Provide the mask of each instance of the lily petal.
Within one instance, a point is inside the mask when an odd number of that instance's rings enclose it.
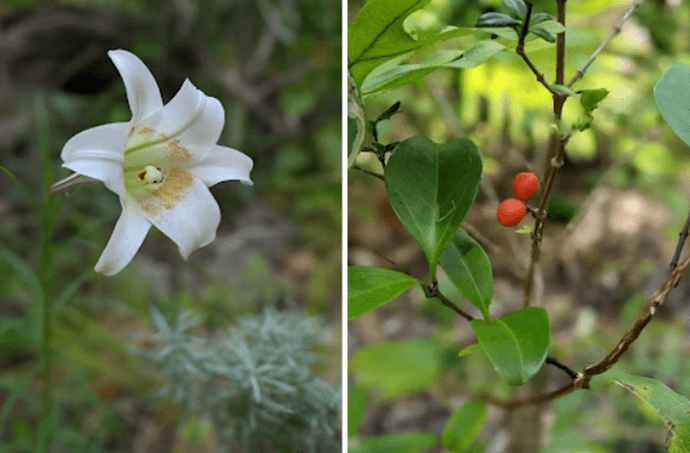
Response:
[[[161,188],[163,193],[156,197],[152,197],[143,203],[142,209],[148,220],[178,245],[181,254],[185,260],[195,250],[212,242],[215,238],[217,229],[221,218],[219,206],[208,189],[203,182],[184,170],[171,176],[165,183],[171,185],[171,189],[165,189],[165,185]]]
[[[108,52],[108,54],[122,76],[125,85],[128,100],[132,114],[132,120],[134,124],[163,107],[160,91],[156,82],[152,74],[141,60],[133,54],[124,50],[113,50]]]
[[[202,160],[219,139],[225,120],[224,110],[221,104],[217,99],[207,96],[199,90],[187,79],[173,99],[161,109],[143,120],[140,125],[143,128],[149,128],[156,131],[163,131],[170,140],[171,149],[178,156],[182,148],[187,152],[192,161],[187,164]]]
[[[143,215],[137,203],[128,198],[123,204],[123,211],[117,222],[113,232],[100,258],[95,267],[95,270],[108,276],[113,275],[119,272],[129,263],[140,247],[151,225],[151,224]]]
[[[210,153],[201,161],[187,170],[203,182],[208,188],[222,181],[231,180],[238,180],[247,184],[252,184],[250,177],[250,172],[253,167],[253,162],[251,158],[237,150],[222,146],[217,145],[212,148]]]
[[[123,169],[124,150],[129,130],[129,123],[112,123],[91,128],[81,132],[74,136],[64,145],[61,156],[64,162],[63,166],[83,175],[103,181],[106,186],[122,198],[125,193],[123,178]]]
[[[130,122],[109,124],[88,129],[72,137],[62,149],[63,165],[77,173],[58,182],[51,188],[55,191],[65,190],[84,180],[99,180],[119,196],[123,210],[106,247],[96,265],[96,271],[112,276],[124,268],[137,252],[152,224],[174,241],[185,259],[196,249],[214,241],[220,220],[220,209],[207,187],[224,180],[235,179],[251,185],[250,172],[253,166],[252,159],[236,150],[216,145],[225,121],[224,109],[218,100],[204,94],[187,79],[172,101],[163,106],[159,88],[153,76],[140,59],[123,49],[107,52],[123,78],[132,115]]]

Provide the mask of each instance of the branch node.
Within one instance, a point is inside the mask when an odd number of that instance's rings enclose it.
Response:
[[[426,290],[425,292],[428,298],[436,298],[440,300],[442,304],[450,308],[455,311],[455,312],[469,321],[475,318],[465,312],[461,309],[454,303],[442,294],[439,290],[438,286],[438,282],[433,282],[433,285],[426,285]]]
[[[561,363],[556,359],[552,357],[547,357],[545,363],[553,365],[565,372],[570,378],[574,380],[581,376],[566,365]]]

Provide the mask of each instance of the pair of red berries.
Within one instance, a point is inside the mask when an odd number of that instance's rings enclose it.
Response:
[[[526,214],[526,208],[522,200],[527,200],[536,194],[539,183],[537,176],[533,173],[529,172],[522,172],[515,176],[513,183],[513,191],[517,198],[511,198],[504,201],[499,205],[496,215],[499,222],[504,226],[509,227],[513,227],[520,223]]]

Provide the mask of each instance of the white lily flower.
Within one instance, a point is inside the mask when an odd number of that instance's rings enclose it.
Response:
[[[123,210],[107,245],[94,269],[106,275],[114,275],[124,268],[137,252],[152,224],[174,241],[184,259],[193,251],[214,241],[220,220],[220,208],[207,187],[226,180],[237,180],[251,185],[250,175],[253,159],[236,150],[216,145],[224,124],[224,109],[217,99],[205,95],[186,80],[174,98],[164,107],[156,81],[142,61],[131,53],[121,49],[107,52],[124,80],[132,117],[129,122],[102,125],[78,133],[65,144],[61,154],[63,165],[76,173],[53,185],[56,192],[92,179],[101,180],[106,187],[119,196]]]

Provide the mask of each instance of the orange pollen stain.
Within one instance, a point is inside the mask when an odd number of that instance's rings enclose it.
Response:
[[[153,216],[157,216],[158,214],[158,208],[155,206],[151,204],[146,204],[141,206],[144,212],[148,214]]]
[[[188,172],[172,167],[170,173],[164,184],[153,193],[159,206],[165,209],[172,209],[182,198],[183,194],[193,185],[193,176]]]
[[[148,127],[144,127],[139,129],[135,124],[130,130],[128,137],[132,137],[135,133],[139,135],[141,135],[150,134],[154,132],[153,129],[152,129]]]
[[[171,161],[180,162],[185,164],[189,164],[192,160],[192,156],[186,148],[180,144],[179,140],[175,139],[169,142],[168,145],[172,150],[170,157]]]

